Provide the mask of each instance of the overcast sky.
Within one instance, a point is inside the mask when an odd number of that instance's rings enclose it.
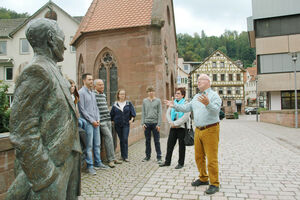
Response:
[[[196,32],[200,34],[203,29],[208,36],[216,35],[214,36],[220,36],[226,30],[235,30],[239,32],[243,31],[247,31],[247,27],[246,18],[252,15],[251,6],[251,0],[174,0],[176,27],[177,33],[187,33],[192,35]],[[13,10],[19,13],[27,12],[32,14],[49,1],[47,0],[0,0],[0,6]],[[83,16],[86,12],[92,1],[93,0],[51,0],[71,15],[74,16]]]

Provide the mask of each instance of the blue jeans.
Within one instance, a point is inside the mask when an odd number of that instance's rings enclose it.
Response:
[[[79,117],[78,120],[78,126],[83,129],[85,130],[86,128],[86,126],[88,122],[83,118]]]
[[[87,145],[86,149],[87,153],[86,161],[87,165],[87,168],[93,168],[93,162],[94,164],[95,162],[95,166],[99,166],[102,162],[101,163],[100,152],[100,142],[101,142],[100,138],[100,134],[99,127],[96,127],[96,128],[91,124],[88,122],[87,121],[85,132],[86,130],[86,139]],[[94,163],[93,161],[93,155],[94,153]],[[93,152],[92,151],[93,149]]]
[[[160,140],[160,135],[156,128],[157,124],[155,123],[145,123],[146,127],[145,131],[144,132],[146,140],[146,149],[145,154],[146,152],[146,157],[149,158],[151,157],[151,131],[153,134],[155,147],[157,155],[157,159],[161,159],[161,155]]]
[[[118,135],[120,142],[121,153],[121,157],[124,159],[128,159],[128,141],[129,131],[130,127],[129,126],[125,126],[121,127],[115,126],[115,129]]]

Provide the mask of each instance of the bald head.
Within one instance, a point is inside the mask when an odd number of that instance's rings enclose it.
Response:
[[[104,84],[103,80],[99,79],[95,79],[94,82],[95,90],[100,93],[103,93],[104,91]]]
[[[39,19],[34,19],[32,20],[27,24],[27,28],[25,33],[28,41],[37,55],[43,55],[49,57],[55,61],[60,62],[64,60],[63,54],[65,49],[64,42],[65,37],[63,32],[59,27],[56,21],[44,18],[37,18]]]
[[[200,74],[200,76],[198,78],[198,87],[201,92],[205,91],[206,89],[210,88],[211,82],[210,77],[206,74]]]

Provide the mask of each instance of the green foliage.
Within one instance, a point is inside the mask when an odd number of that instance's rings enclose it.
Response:
[[[269,109],[266,108],[258,108],[258,113],[260,113],[261,111],[265,111]]]
[[[233,115],[234,113],[234,119],[239,119],[239,115],[238,112],[234,112]]]
[[[27,12],[25,13],[20,13],[20,14],[12,10],[7,9],[2,7],[0,7],[0,19],[9,19],[22,18],[26,18],[30,16]]]
[[[234,60],[240,60],[244,63],[244,68],[250,67],[255,59],[256,56],[255,49],[250,48],[247,32],[243,32],[239,34],[237,31],[231,31],[227,30],[219,37],[213,36],[207,37],[203,30],[200,37],[196,32],[193,37],[188,34],[177,34],[177,40],[179,56],[180,57],[184,58],[185,61],[202,61],[206,58],[216,50],[220,50],[230,58]]]
[[[9,131],[9,120],[10,114],[9,103],[7,93],[8,89],[8,85],[5,84],[0,81],[0,133]]]

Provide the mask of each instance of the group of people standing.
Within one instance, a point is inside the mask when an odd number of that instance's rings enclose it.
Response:
[[[163,101],[169,107],[166,113],[166,117],[170,127],[167,144],[167,151],[164,163],[161,159],[160,139],[161,111],[161,101],[157,98],[155,98],[154,88],[150,87],[147,90],[148,98],[144,99],[143,102],[142,118],[141,123],[144,129],[146,141],[146,156],[143,161],[149,161],[151,156],[151,132],[153,132],[154,142],[157,155],[157,161],[160,167],[170,166],[173,150],[178,139],[179,146],[179,156],[178,163],[175,169],[181,169],[184,165],[186,148],[184,141],[187,125],[189,122],[191,112],[194,120],[195,132],[194,140],[195,158],[196,163],[199,173],[199,178],[192,182],[191,185],[195,187],[209,185],[209,186],[205,192],[207,194],[213,194],[219,191],[220,183],[219,178],[218,159],[219,127],[220,117],[219,117],[222,101],[218,94],[211,89],[211,81],[208,75],[204,74],[200,74],[198,78],[198,83],[199,93],[195,95],[191,101],[187,102],[185,99],[185,91],[182,87],[175,90],[175,99]]]
[[[141,162],[146,162],[150,160],[151,156],[151,135],[153,134],[157,162],[160,167],[166,167],[171,165],[172,156],[177,140],[179,144],[179,159],[175,169],[180,169],[184,167],[186,147],[184,141],[187,127],[189,126],[191,112],[194,118],[195,132],[195,159],[199,173],[199,179],[192,182],[192,186],[210,185],[206,192],[208,194],[213,194],[219,190],[218,159],[219,125],[219,115],[221,104],[221,98],[210,87],[210,79],[207,75],[203,74],[198,77],[198,86],[200,93],[195,95],[193,99],[188,103],[185,99],[185,88],[179,88],[175,90],[175,98],[170,101],[166,100],[164,102],[168,107],[166,114],[166,118],[170,126],[169,136],[168,134],[166,157],[163,163],[160,142],[160,130],[162,119],[162,104],[160,99],[155,96],[155,89],[151,86],[146,89],[148,97],[143,100],[142,111],[141,124],[144,130],[145,140],[145,157]],[[117,90],[117,100],[112,106],[111,111],[109,111],[104,92],[104,83],[100,78],[93,81],[92,74],[83,74],[82,78],[84,85],[78,92],[78,97],[79,101],[74,98],[75,102],[78,103],[79,115],[79,124],[86,132],[87,147],[86,148],[86,160],[88,173],[93,174],[97,174],[94,169],[106,169],[109,167],[115,167],[115,164],[120,164],[124,161],[129,163],[128,154],[128,139],[130,128],[130,124],[134,122],[136,114],[134,107],[130,101],[126,101],[126,93],[124,89]],[[119,137],[120,143],[122,161],[115,159],[115,150],[112,133],[112,126],[111,122],[114,122],[114,127]],[[108,166],[103,164],[100,157],[100,134],[104,139]],[[75,97],[76,92],[72,91]]]
[[[104,95],[104,80],[98,79],[93,80],[91,73],[86,73],[82,75],[83,87],[77,92],[76,86],[74,81],[70,80],[71,86],[71,93],[75,103],[78,107],[79,127],[85,130],[86,156],[85,160],[87,165],[87,172],[95,176],[96,172],[95,169],[108,169],[109,167],[114,168],[116,164],[120,164],[123,162],[129,162],[128,157],[128,138],[130,125],[134,120],[136,113],[132,103],[126,100],[126,94],[124,88],[117,91],[117,100],[113,105],[111,111],[109,111],[105,93]],[[113,138],[112,129],[112,122],[114,122],[114,127],[118,135],[120,141],[121,155],[122,159],[116,159],[115,152],[115,148],[116,146]],[[108,162],[108,166],[103,164],[100,154],[101,148],[101,136],[103,139],[106,151],[106,157]]]

